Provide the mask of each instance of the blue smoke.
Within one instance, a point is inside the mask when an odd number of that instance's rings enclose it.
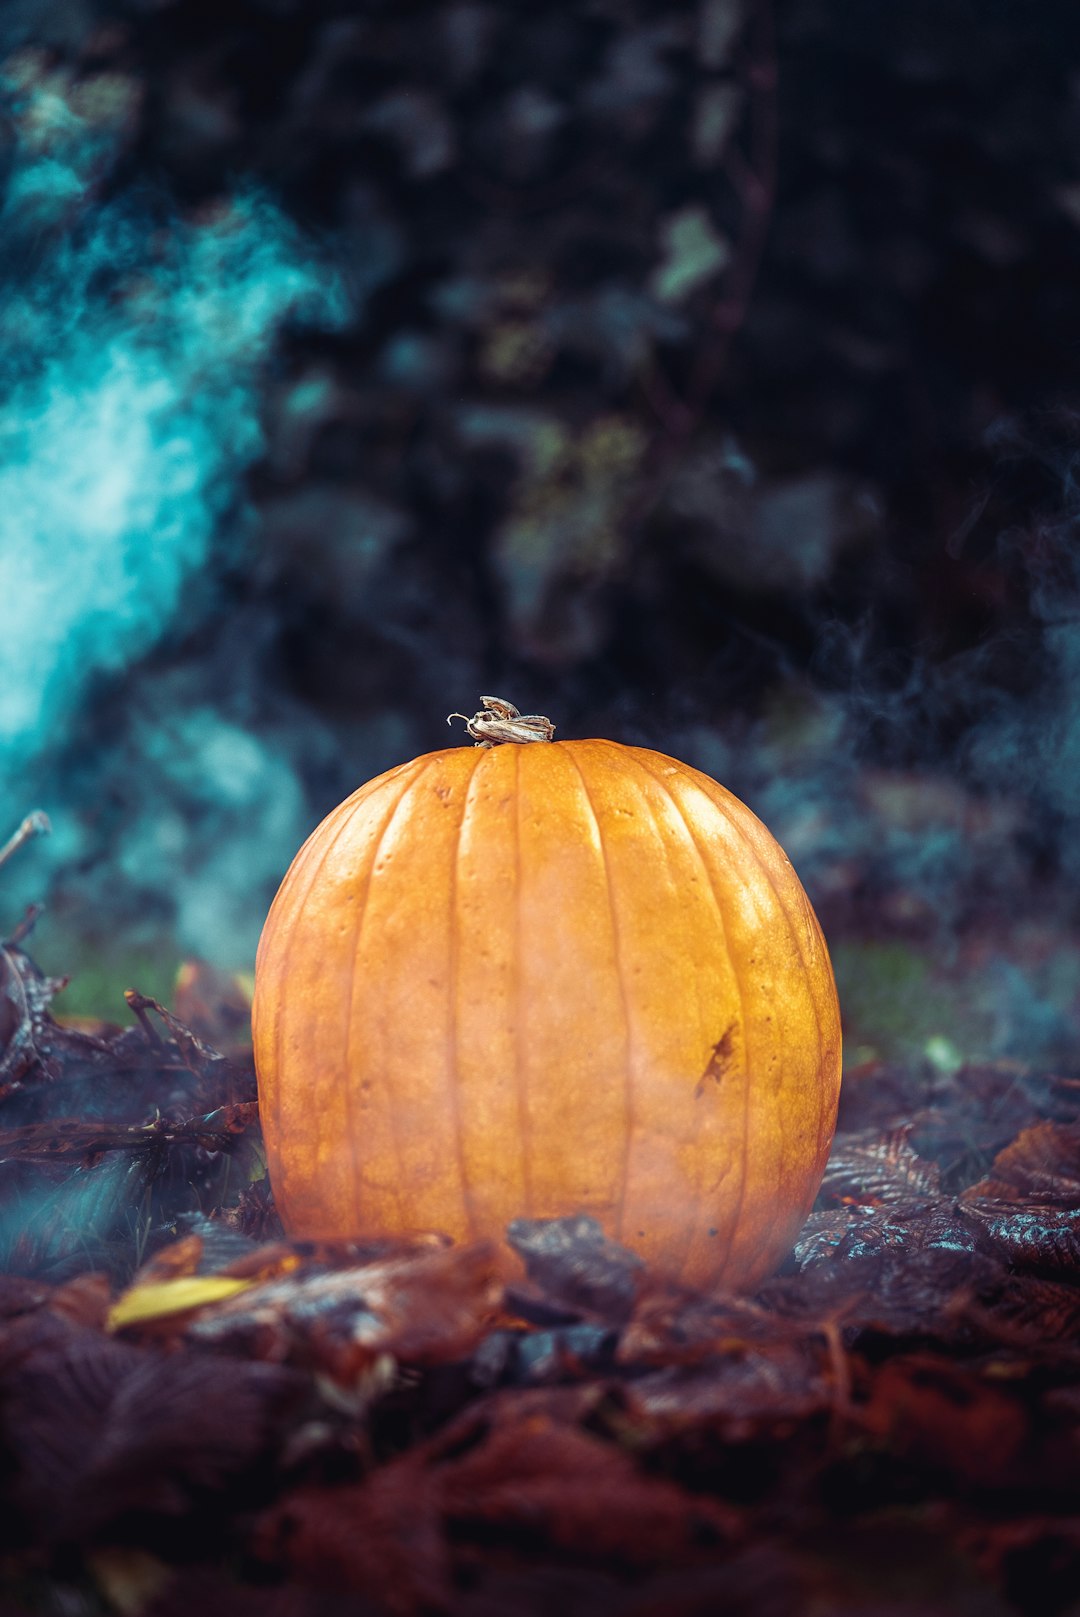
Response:
[[[348,313],[339,279],[271,199],[245,191],[194,217],[179,217],[163,198],[128,193],[101,200],[131,128],[136,91],[113,74],[79,81],[31,50],[0,65],[0,103],[15,135],[0,218],[0,800],[13,823],[26,810],[28,789],[48,789],[50,762],[64,754],[95,680],[127,671],[159,642],[179,617],[214,599],[206,587],[245,530],[244,475],[263,450],[260,404],[268,366],[283,328],[300,323],[337,327]],[[275,862],[287,858],[304,818],[290,766],[228,714],[229,692],[224,684],[213,692],[186,692],[196,736],[190,770],[225,746],[244,779],[289,805],[288,826],[275,825]],[[146,694],[136,709],[125,767],[150,784],[162,773]],[[54,868],[86,854],[78,809],[54,783]],[[136,814],[171,825],[175,793],[156,798],[152,784]],[[32,880],[4,881],[8,899],[43,883],[40,857]],[[152,839],[146,825],[126,827],[129,848]],[[249,935],[258,925],[258,896],[249,894]],[[225,926],[219,950],[236,948]],[[160,859],[144,878],[160,879]],[[207,858],[223,855],[209,840]]]
[[[185,580],[206,565],[222,518],[237,499],[241,476],[263,447],[258,412],[260,374],[279,328],[288,317],[331,317],[335,309],[324,280],[299,255],[296,234],[270,203],[246,196],[201,223],[173,223],[164,242],[154,242],[146,221],[121,203],[101,212],[87,233],[59,245],[43,276],[15,293],[0,317],[0,348],[18,353],[17,371],[0,394],[0,765],[7,772],[69,722],[90,677],[124,667],[151,647],[176,611]]]

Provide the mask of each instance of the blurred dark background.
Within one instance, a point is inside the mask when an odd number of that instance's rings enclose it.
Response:
[[[744,796],[785,845],[821,914],[837,962],[851,1062],[902,1052],[944,1069],[971,1054],[1075,1063],[1080,1004],[1080,551],[1080,10],[1062,0],[774,0],[349,3],[333,0],[7,0],[0,20],[3,208],[0,223],[0,766],[10,825],[40,803],[56,831],[2,873],[7,924],[31,898],[49,901],[34,947],[46,969],[74,973],[67,1009],[116,1016],[125,985],[165,995],[185,956],[246,973],[275,883],[315,821],[369,775],[451,740],[443,718],[489,691],[551,716],[561,736],[601,734],[680,755]]]

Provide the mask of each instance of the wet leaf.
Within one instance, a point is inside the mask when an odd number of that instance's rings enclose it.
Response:
[[[874,1131],[836,1136],[819,1193],[819,1202],[822,1206],[859,1204],[886,1205],[921,1196],[936,1196],[940,1187],[940,1171],[935,1163],[923,1161],[909,1144],[910,1127],[901,1127],[882,1135]]]
[[[705,1557],[740,1534],[742,1524],[738,1514],[716,1501],[692,1495],[673,1482],[641,1472],[631,1455],[577,1428],[536,1412],[515,1419],[508,1410],[461,1458],[447,1458],[439,1468],[443,1509],[454,1530],[527,1536],[540,1549],[623,1567],[668,1565]]]
[[[7,1274],[0,1274],[0,1322],[36,1311],[53,1295],[53,1288],[43,1281]]]
[[[824,1262],[811,1267],[794,1282],[781,1277],[765,1285],[760,1299],[774,1311],[796,1319],[831,1321],[847,1341],[858,1343],[865,1332],[969,1347],[984,1340],[982,1329],[972,1323],[972,1310],[982,1289],[993,1287],[1000,1279],[1000,1265],[981,1253],[931,1247],[909,1253],[894,1248],[850,1260],[838,1269]]]
[[[692,1432],[699,1439],[711,1437],[723,1442],[743,1442],[766,1431],[789,1435],[793,1425],[831,1407],[837,1391],[828,1345],[821,1334],[806,1334],[800,1339],[784,1342],[755,1343],[717,1340],[712,1355],[695,1367],[666,1366],[630,1381],[625,1392],[627,1416],[647,1430],[649,1442],[658,1442],[676,1433]]]
[[[507,1240],[522,1257],[529,1277],[546,1296],[613,1321],[626,1319],[633,1308],[644,1266],[640,1257],[606,1238],[596,1219],[582,1217],[546,1220],[514,1220],[507,1229]]]
[[[57,1024],[48,1012],[52,999],[65,985],[66,979],[46,978],[23,951],[9,944],[0,947],[0,1103],[32,1081],[51,1082],[59,1076],[64,1060],[95,1063],[107,1058],[107,1045],[100,1038]]]
[[[785,1326],[753,1300],[726,1295],[707,1295],[672,1286],[656,1285],[644,1289],[631,1318],[621,1335],[618,1353],[619,1362],[627,1365],[692,1364],[712,1356],[723,1343],[762,1341],[785,1333]]]
[[[1080,1124],[1063,1124],[1040,1122],[1021,1131],[1013,1141],[996,1156],[989,1178],[971,1191],[973,1197],[1017,1200],[1037,1200],[1064,1206],[1080,1206]]]
[[[951,1251],[974,1251],[978,1242],[954,1203],[943,1199],[898,1199],[881,1208],[853,1201],[842,1211],[834,1210],[811,1214],[795,1243],[790,1262],[800,1270],[818,1263],[857,1259],[890,1251],[912,1253],[935,1248]]]
[[[378,1609],[354,1593],[340,1594],[293,1584],[282,1587],[245,1581],[239,1568],[181,1566],[170,1570],[170,1577],[159,1595],[141,1608],[140,1617],[190,1617],[193,1612],[202,1617],[386,1617],[385,1608]]]
[[[472,1349],[502,1297],[491,1247],[482,1246],[416,1254],[329,1270],[312,1261],[269,1279],[244,1284],[237,1294],[206,1305],[183,1329],[185,1340],[194,1346],[297,1365],[349,1386],[385,1358],[416,1366],[447,1361]]]
[[[538,1405],[517,1394],[502,1394],[490,1403],[486,1415],[467,1414],[430,1442],[381,1467],[358,1487],[301,1491],[262,1520],[258,1540],[264,1558],[324,1587],[355,1589],[384,1603],[390,1613],[448,1609],[455,1559],[472,1543],[549,1563],[553,1557],[623,1570],[706,1561],[741,1533],[741,1516],[717,1501],[690,1494],[671,1481],[641,1472],[630,1454],[567,1421],[573,1406]]]
[[[1030,1421],[1017,1394],[978,1372],[930,1355],[912,1355],[891,1358],[874,1374],[870,1398],[858,1413],[861,1424],[896,1452],[927,1466],[943,1468],[959,1481],[975,1488],[1004,1485],[1029,1438]]]
[[[204,1361],[134,1348],[43,1310],[9,1326],[0,1337],[0,1407],[14,1472],[9,1498],[26,1531],[49,1543],[85,1535],[126,1514],[182,1516],[198,1498],[223,1487],[262,1456],[299,1389],[287,1371],[270,1365],[221,1363],[209,1369]]]
[[[1063,1352],[1080,1359],[1080,1291],[1075,1286],[1029,1274],[1002,1272],[996,1284],[985,1282],[978,1290],[977,1300],[971,1306],[988,1335],[997,1341],[1015,1346],[1030,1354],[1061,1360]]]
[[[1080,1207],[1060,1207],[1042,1202],[1024,1203],[973,1196],[960,1203],[960,1211],[976,1232],[984,1246],[1015,1266],[1054,1276],[1076,1276],[1080,1270]]]
[[[1009,1600],[1012,1609],[1031,1613],[1071,1610],[1080,1573],[1080,1525],[1072,1515],[1023,1512],[1017,1515],[992,1516],[988,1519],[969,1518],[959,1524],[958,1541],[984,1574],[994,1579]]]
[[[513,1352],[508,1356],[503,1379],[520,1384],[558,1384],[602,1374],[614,1364],[617,1333],[605,1325],[582,1322],[523,1333],[513,1340]]]

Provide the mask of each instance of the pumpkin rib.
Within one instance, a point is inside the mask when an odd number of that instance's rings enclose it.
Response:
[[[688,779],[716,809],[735,833],[742,848],[752,855],[754,863],[761,872],[772,894],[774,905],[790,931],[789,919],[785,908],[780,902],[775,883],[749,838],[742,829],[726,801],[719,802],[687,772]],[[784,1127],[784,1110],[782,1099],[786,1087],[783,1067],[781,1069],[780,1080],[774,1112],[775,1122],[783,1146],[776,1158],[780,1175],[789,1155],[787,1133]],[[770,1213],[766,1238],[762,1240],[762,1245],[770,1246],[776,1229],[776,1209],[781,1206],[782,1178],[778,1178],[775,1194],[767,1202]]]
[[[256,974],[259,969],[264,952],[269,946],[269,940],[280,927],[280,917],[288,913],[289,904],[301,879],[308,867],[309,860],[327,832],[340,819],[343,825],[349,821],[355,808],[363,798],[372,795],[403,772],[415,769],[420,760],[411,760],[393,768],[384,775],[365,783],[335,808],[309,834],[293,859],[272,902],[256,953]],[[312,867],[312,877],[304,894],[303,904],[307,902],[324,862],[320,858]]]
[[[824,977],[817,971],[808,971],[819,1029],[819,1054],[820,1070],[832,1074],[842,1060],[843,1042],[839,1008],[827,943],[816,915],[801,887],[796,894],[808,911],[807,918],[819,949],[828,969]],[[835,1072],[831,1104],[820,1109],[818,1136],[819,1161],[825,1164],[835,1128],[839,1096],[839,1071]],[[826,1017],[830,1029],[826,1033]],[[830,984],[834,990],[829,993]]]
[[[422,767],[411,776],[395,799],[376,837],[364,876],[363,892],[358,903],[348,952],[352,959],[345,1029],[345,1058],[346,1080],[344,1087],[345,1110],[353,1168],[352,1184],[356,1229],[362,1228],[363,1218],[361,1203],[362,1170],[358,1155],[359,1138],[355,1123],[354,1093],[351,1080],[352,1062],[351,1058],[356,989],[360,974],[358,966],[363,924],[380,847],[387,831],[411,786],[421,778],[424,772]]]
[[[375,875],[380,850],[392,824],[402,810],[408,797],[433,769],[440,755],[436,753],[427,755],[418,761],[421,767],[405,784],[382,824],[372,847],[368,865],[363,900],[360,906],[355,936],[354,960],[359,961],[363,943],[363,932],[368,912],[368,901]],[[399,1190],[404,1178],[400,1138],[393,1096],[387,1093],[386,1071],[380,1070],[378,1074],[380,1092],[385,1103],[385,1114],[389,1122],[389,1133],[393,1146],[396,1169],[394,1194],[399,1208],[399,1224],[401,1228],[409,1227]],[[350,1018],[345,1057],[347,1090],[351,1092],[352,1086],[348,1076],[351,1069],[352,1022]],[[354,964],[353,982],[359,976]],[[356,1144],[354,1139],[351,1143],[355,1157]],[[385,1049],[385,1035],[382,1042]]]
[[[458,1010],[459,975],[459,930],[456,916],[459,887],[459,867],[463,837],[471,794],[478,778],[478,755],[474,754],[474,761],[468,777],[448,868],[448,876],[447,1043],[449,1072],[447,1085],[463,1204],[469,1241],[476,1238],[476,1211],[467,1167],[464,1142],[462,1107],[458,1084],[454,1081],[459,1037]]]
[[[740,976],[733,956],[723,907],[710,866],[694,828],[677,796],[671,791],[668,783],[651,769],[641,756],[641,749],[629,749],[633,760],[661,789],[677,813],[708,882],[718,917],[720,933],[739,1003],[741,1042],[742,1047],[743,1107],[742,1149],[738,1156],[740,1167],[740,1182],[730,1234],[723,1261],[717,1269],[717,1281],[721,1280],[728,1269],[740,1225],[748,1178],[747,1150],[750,1110],[750,1032]],[[691,1249],[704,1219],[709,1216],[709,1210],[703,1199],[696,1216],[687,1250]]]
[[[728,1271],[741,1225],[749,1177],[749,1164],[748,1160],[751,1104],[751,1031],[739,968],[733,958],[724,909],[717,891],[715,880],[696,828],[685,814],[681,805],[672,793],[672,798],[684,819],[691,840],[698,852],[712,888],[720,917],[725,947],[736,984],[739,1001],[743,1056],[743,1122],[740,1157],[740,1183],[732,1225],[732,1231],[724,1261],[718,1272],[718,1279],[722,1279]],[[703,1207],[698,1215],[699,1220],[705,1214]]]
[[[364,783],[333,809],[309,834],[294,857],[271,904],[268,921],[286,906],[307,866],[309,858],[338,819],[347,821],[354,810],[364,798],[374,795],[401,774],[415,770],[422,760],[414,759],[395,766],[383,774]],[[256,965],[258,969],[260,955],[265,947],[268,934],[265,926],[257,948]],[[311,882],[305,895],[305,902],[314,883]]]
[[[353,798],[360,794],[354,794],[329,817],[332,827],[336,817],[340,822],[320,856],[312,860],[311,877],[307,884],[300,905],[294,903],[290,911],[288,900],[294,897],[296,883],[278,895],[285,900],[277,926],[291,932],[297,914],[307,902],[335,848],[351,822]],[[276,1079],[274,1087],[274,1136],[279,1143],[283,1136],[283,1100],[284,1086],[279,1078],[284,1066],[283,1053],[284,1025],[290,996],[285,992],[279,992],[276,1002],[271,1045]],[[307,840],[305,848],[311,846],[317,833],[327,828],[325,820]],[[304,871],[294,863],[293,870],[298,878]]]
[[[775,1193],[768,1203],[771,1215],[769,1220],[767,1241],[763,1244],[771,1246],[776,1231],[778,1210],[783,1209],[783,1178],[784,1166],[790,1159],[789,1135],[785,1127],[784,1094],[790,1087],[787,1079],[787,1060],[781,1070],[774,1114],[776,1126],[783,1147],[776,1159],[778,1174]],[[771,873],[738,822],[738,818],[730,812],[725,812],[726,821],[735,831],[743,847],[749,851],[754,863],[761,872],[773,897],[773,903],[788,930],[793,933],[788,913],[781,900]],[[810,999],[818,1032],[818,1059],[820,1063],[820,1031],[816,1002],[811,992]],[[806,976],[805,960],[797,940],[792,937]]]
[[[612,934],[613,961],[623,1015],[625,1056],[622,1065],[623,1075],[625,1122],[618,1213],[614,1228],[615,1239],[621,1241],[626,1210],[626,1200],[633,1150],[633,1137],[635,1124],[634,1087],[633,1073],[635,1041],[621,954],[620,933],[611,867],[600,822],[584,771],[574,753],[568,749],[564,752],[579,778],[583,795],[595,829],[603,870]]]
[[[823,1050],[819,1004],[812,985],[814,974],[808,965],[789,911],[764,856],[741,821],[741,814],[753,814],[741,801],[721,787],[722,799],[718,799],[709,788],[715,785],[704,777],[699,789],[722,815],[735,834],[741,847],[761,873],[773,897],[775,908],[792,938],[799,959],[818,1036],[817,1071],[821,1070]],[[765,1246],[771,1243],[777,1227],[777,1215],[786,1204],[783,1175],[784,1164],[791,1160],[790,1137],[785,1127],[785,1093],[790,1093],[791,1085],[787,1076],[787,1061],[781,1071],[773,1116],[783,1147],[777,1158],[778,1178],[774,1195],[768,1201],[770,1215]],[[817,1133],[820,1142],[822,1109],[819,1103]],[[699,772],[693,771],[690,778],[696,777]],[[798,880],[792,867],[792,875]]]
[[[783,914],[808,982],[816,983],[817,975],[807,957],[793,913],[773,875],[763,853],[758,847],[755,840],[737,817],[729,813],[726,816],[772,889],[778,907]],[[810,996],[818,1032],[818,1048],[819,1062],[824,1056],[825,1050],[820,1003],[816,994],[811,989]],[[793,876],[798,880],[797,874],[791,866]]]
[[[818,1039],[817,1068],[820,1073],[826,1070],[826,1053],[834,1054],[831,1043],[826,1047],[822,1014],[823,1004],[818,992],[818,973],[803,947],[798,923],[767,863],[763,852],[750,832],[742,823],[738,814],[727,814],[728,821],[736,831],[743,845],[752,857],[774,893],[778,908],[783,915],[800,961],[814,1015]],[[831,1119],[825,1106],[819,1103],[817,1132],[819,1156],[824,1156],[831,1139]],[[800,883],[796,897],[801,896],[806,918],[818,934],[821,947],[827,957],[827,945]],[[747,806],[734,799],[739,809],[752,814]],[[788,861],[793,878],[798,882],[798,875]]]
[[[607,742],[608,750],[614,752],[616,767],[624,770],[627,754],[631,763],[636,766],[640,774],[657,789],[657,796],[670,803],[673,796],[663,781],[649,769],[638,755],[637,749],[620,749],[613,743]],[[642,794],[667,870],[671,871],[671,861],[665,842],[657,808],[650,800],[648,790],[644,789]],[[685,1270],[697,1231],[697,1225],[691,1224],[687,1230],[685,1242],[679,1259],[671,1264],[672,1272],[681,1276]],[[700,992],[695,978],[695,1003],[697,1007],[699,1042],[707,1047],[708,1037]],[[693,846],[693,854],[700,864],[700,857],[697,848]],[[731,968],[730,953],[727,949],[725,936],[725,947]],[[677,889],[677,884],[673,879],[671,885]],[[735,974],[732,969],[731,974],[734,980]]]
[[[792,909],[781,895],[757,842],[743,823],[740,814],[754,819],[769,839],[775,841],[764,825],[753,812],[727,789],[698,771],[694,771],[700,778],[707,795],[720,793],[733,810],[727,817],[751,852],[777,894],[780,904],[784,911],[801,961],[810,983],[817,985],[820,973],[814,969],[802,946],[800,931]],[[794,904],[802,910],[827,960],[828,956],[827,945],[819,923],[791,861],[784,855],[795,884]],[[822,999],[812,992],[815,1015],[819,1029],[819,1056],[824,1057],[826,1048],[821,1010],[830,997],[826,994]]]
[[[518,1106],[522,1178],[524,1198],[524,1217],[534,1217],[534,1196],[529,1153],[529,1108],[523,1056],[522,1029],[523,947],[520,895],[522,887],[521,764],[523,749],[515,745],[512,752],[515,762],[514,789],[515,820],[514,839],[515,862],[514,947],[514,988],[511,1002],[514,1007],[513,1037],[515,1082]]]
[[[717,805],[738,836],[741,847],[750,855],[774,894],[776,904],[791,937],[801,966],[818,1037],[816,1069],[819,1075],[831,1071],[837,1050],[831,1041],[827,1045],[824,1033],[823,1014],[828,996],[825,983],[832,980],[827,948],[819,925],[793,866],[774,839],[766,832],[786,862],[794,885],[792,897],[817,936],[828,972],[819,985],[820,965],[815,965],[804,950],[798,917],[786,899],[787,885],[778,882],[767,860],[768,846],[761,847],[753,832],[753,825],[762,825],[751,809],[718,783],[701,776],[701,788],[715,804],[719,793],[723,801]],[[819,1167],[823,1169],[835,1124],[835,1104],[828,1108],[821,1098],[819,1085],[816,1112],[817,1156]],[[784,1206],[783,1180],[778,1183],[770,1235],[776,1224],[775,1209]],[[784,1128],[784,1109],[781,1104],[776,1114],[781,1136],[787,1138]],[[790,1160],[791,1153],[786,1149],[779,1162]],[[826,1053],[831,1055],[833,1061],[826,1065]],[[809,1212],[813,1201],[804,1209]],[[836,1084],[831,1085],[835,1096]]]
[[[811,1005],[813,1010],[818,1039],[817,1066],[819,1072],[824,1070],[826,1054],[821,1011],[816,988],[817,974],[808,962],[807,957],[802,945],[797,924],[761,853],[750,836],[738,824],[737,820],[732,820],[744,843],[760,868],[774,893],[778,907],[783,915],[802,966]],[[818,1133],[819,1151],[822,1147],[825,1107],[818,1104]]]
[[[361,1218],[357,1185],[358,1164],[356,1158],[356,1136],[351,1083],[345,1083],[343,1095],[343,1103],[349,1140],[349,1151],[353,1169],[351,1180],[355,1224],[359,1229]],[[354,813],[350,811],[332,838],[319,865],[318,876],[322,873],[352,823]],[[350,982],[349,1009],[346,1021],[346,1039],[351,1025],[352,998],[355,972]],[[321,1117],[323,1113],[322,1107],[316,1107],[316,1114]]]
[[[283,1065],[281,1057],[281,1028],[285,1010],[285,994],[279,993],[274,996],[269,1036],[269,1045],[272,1052],[272,1069],[275,1074],[273,1089],[275,1121],[274,1130],[277,1137],[281,1137],[282,1086],[280,1075]],[[268,922],[285,908],[284,902],[291,894],[300,862],[320,828],[316,827],[306,840],[290,869],[272,904]],[[268,923],[261,934],[256,959],[257,981],[260,961],[265,959],[272,930]],[[258,1046],[261,1021],[261,995],[253,999],[253,1043]],[[306,892],[310,893],[321,861],[317,861]],[[260,1113],[264,1131],[266,1127],[265,1108],[260,1094]],[[344,816],[344,804],[336,811]]]

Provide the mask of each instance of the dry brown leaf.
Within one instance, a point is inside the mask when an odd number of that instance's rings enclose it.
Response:
[[[981,1488],[1005,1485],[1030,1435],[1030,1419],[1016,1393],[973,1369],[927,1353],[896,1356],[883,1364],[873,1376],[870,1397],[859,1412],[860,1424],[896,1453],[928,1467],[941,1469],[970,1487]]]
[[[240,1294],[207,1305],[182,1331],[188,1343],[309,1368],[348,1386],[385,1356],[413,1366],[442,1363],[467,1352],[477,1343],[502,1296],[493,1249],[485,1244],[466,1248],[419,1252],[329,1271],[313,1264],[244,1286]]]
[[[1075,1207],[1080,1206],[1080,1124],[1063,1124],[1044,1121],[1022,1130],[1012,1142],[997,1155],[988,1179],[971,1188],[970,1196],[1021,1201],[1043,1201],[1057,1205]]]
[[[871,1130],[856,1134],[837,1134],[822,1181],[818,1201],[823,1206],[860,1204],[885,1205],[907,1201],[915,1197],[935,1197],[940,1190],[940,1172],[936,1163],[923,1161],[909,1143],[910,1127],[900,1127],[883,1134]]]

